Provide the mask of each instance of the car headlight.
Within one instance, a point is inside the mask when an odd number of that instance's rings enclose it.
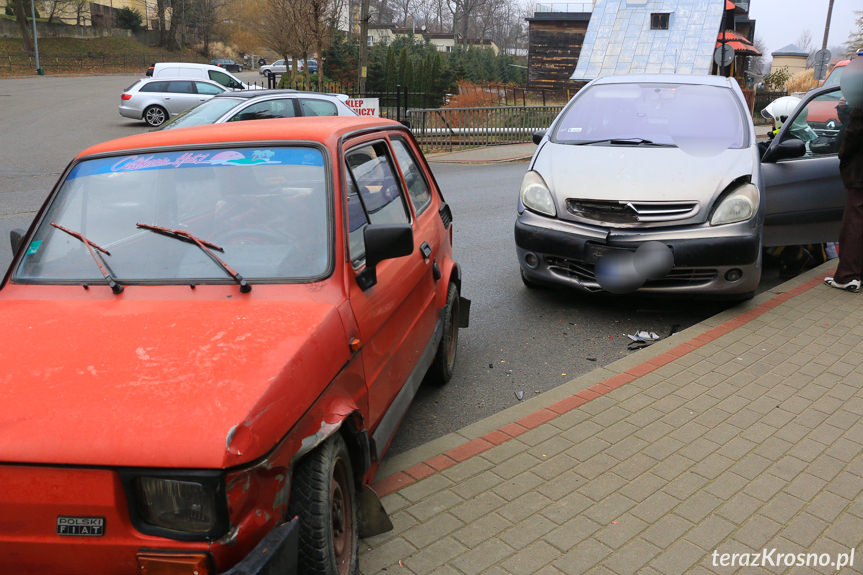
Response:
[[[135,528],[146,534],[159,535],[184,540],[214,539],[222,535],[227,525],[227,508],[223,478],[219,473],[202,471],[168,475],[126,472],[121,474],[130,504],[130,512]]]
[[[716,208],[710,221],[710,225],[719,225],[733,223],[747,220],[753,217],[757,212],[759,204],[759,191],[757,187],[751,183],[747,183],[728,194],[722,199]]]
[[[525,175],[522,182],[520,195],[522,203],[526,208],[544,215],[556,217],[556,207],[551,192],[541,176],[536,171],[528,171]]]

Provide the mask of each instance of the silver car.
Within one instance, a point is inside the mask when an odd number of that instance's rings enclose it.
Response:
[[[165,124],[161,129],[169,129],[207,124],[211,124],[238,121],[306,116],[356,116],[356,112],[345,104],[346,95],[296,91],[292,90],[262,90],[260,91],[236,91],[220,94],[194,108]]]
[[[152,127],[159,127],[170,118],[198,105],[216,95],[226,91],[225,87],[213,81],[201,79],[177,78],[146,78],[137,81],[122,93],[119,108],[120,115],[129,118],[143,120]]]
[[[523,281],[528,286],[556,284],[591,292],[629,293],[634,291],[721,295],[744,299],[752,296],[760,280],[765,219],[776,227],[766,246],[835,241],[842,210],[842,190],[839,182],[835,123],[812,128],[805,143],[790,126],[806,106],[805,100],[761,158],[750,113],[736,80],[716,76],[617,76],[594,80],[573,97],[548,130],[534,137],[538,145],[522,184],[515,227],[516,250]],[[810,234],[801,234],[803,222],[813,223]]]

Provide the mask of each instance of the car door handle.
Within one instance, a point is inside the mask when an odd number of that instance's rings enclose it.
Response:
[[[420,251],[424,259],[424,260],[428,261],[432,254],[432,249],[428,242],[422,242],[420,247]]]

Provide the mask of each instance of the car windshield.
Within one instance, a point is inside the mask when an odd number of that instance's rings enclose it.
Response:
[[[323,151],[308,147],[257,147],[154,152],[86,160],[73,167],[54,197],[16,271],[15,281],[26,283],[106,283],[106,272],[121,285],[140,283],[223,283],[236,281],[233,270],[248,282],[305,281],[322,278],[329,270],[331,255],[328,188]],[[207,244],[204,251],[191,237]],[[101,264],[94,262],[94,246]],[[216,253],[221,265],[211,255]]]
[[[724,149],[743,147],[746,143],[743,114],[731,90],[715,86],[649,83],[614,83],[594,85],[582,91],[566,109],[551,138],[554,142],[568,144],[676,146],[691,152],[718,152]]]
[[[845,66],[837,66],[829,75],[825,81],[822,87],[828,87],[839,86],[842,72]]]
[[[164,125],[161,129],[172,129],[174,128],[212,124],[228,111],[244,101],[245,99],[224,97],[226,98],[213,98],[202,103],[170,121]]]

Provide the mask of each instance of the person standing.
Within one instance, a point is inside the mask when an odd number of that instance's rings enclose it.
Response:
[[[846,202],[839,237],[839,262],[834,276],[825,278],[824,283],[831,287],[854,292],[860,291],[863,278],[863,58],[857,58],[849,64],[843,75],[841,87],[847,102],[851,109],[847,124],[844,128],[838,154],[840,162],[840,174],[847,191]],[[848,72],[852,73],[846,80]]]

